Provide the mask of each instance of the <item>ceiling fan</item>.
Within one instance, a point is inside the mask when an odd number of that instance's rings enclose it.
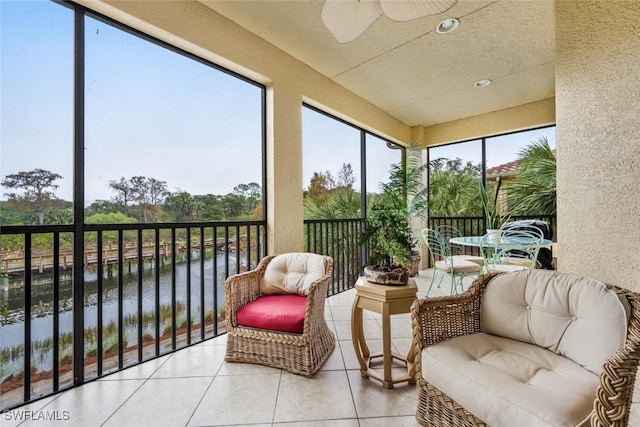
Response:
[[[407,21],[429,15],[439,14],[446,11],[456,4],[458,0],[326,0],[321,13],[323,23],[340,43],[347,43],[356,39],[376,20],[383,14],[393,21]]]

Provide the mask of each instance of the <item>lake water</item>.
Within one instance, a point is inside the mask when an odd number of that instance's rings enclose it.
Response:
[[[51,286],[44,285],[32,293],[32,309],[31,332],[32,342],[53,337],[52,293]],[[224,281],[226,277],[226,255],[222,254],[217,256],[214,269],[213,257],[205,259],[204,278],[205,313],[214,307],[214,287],[217,287],[217,305],[220,309],[224,303]],[[24,330],[23,311],[14,309],[25,305],[21,290],[12,290],[9,305],[14,322],[0,326],[0,349],[6,349],[22,344],[24,340]],[[84,317],[85,329],[96,327],[98,322],[97,287],[97,276],[95,272],[84,271]],[[112,277],[103,277],[103,298],[102,305],[103,327],[112,322],[118,322],[118,279],[116,271]],[[123,297],[122,302],[124,316],[138,314],[138,277],[137,266],[133,265],[130,273],[126,267],[123,277]],[[59,316],[60,334],[71,332],[73,324],[71,279],[61,282],[60,292],[61,298],[61,311]],[[155,313],[156,285],[155,270],[145,264],[141,294],[143,313]],[[199,323],[200,315],[201,275],[200,260],[193,260],[190,267],[191,289],[191,313],[194,323]],[[159,292],[161,306],[171,304],[172,284],[172,273],[170,265],[166,264],[160,268]],[[175,289],[176,301],[186,304],[187,294],[187,262],[177,262],[175,270]],[[129,346],[137,341],[137,327],[125,328]],[[236,270],[236,254],[228,253],[228,274],[234,274]],[[152,324],[144,330],[153,333],[154,329]],[[2,296],[7,298],[6,291]],[[218,280],[214,281],[214,273]]]

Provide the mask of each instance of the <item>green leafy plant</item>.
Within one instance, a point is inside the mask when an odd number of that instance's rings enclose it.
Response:
[[[395,264],[406,266],[410,264],[413,251],[416,241],[413,237],[411,222],[412,218],[423,216],[426,210],[428,197],[427,189],[422,185],[422,174],[428,165],[421,164],[419,143],[413,142],[408,147],[404,161],[391,165],[389,181],[381,185],[381,194],[374,197],[370,204],[367,214],[367,225],[360,238],[361,244],[368,244],[370,249],[368,263],[372,265],[391,266]]]
[[[479,186],[483,209],[486,220],[486,229],[500,229],[510,218],[510,213],[501,211],[497,207],[497,199],[502,183],[502,178],[500,175],[497,180],[497,184],[495,194],[495,196],[491,202],[485,187],[480,182]]]
[[[556,215],[556,195],[557,191],[556,174],[556,156],[547,139],[544,137],[530,143],[518,153],[518,172],[514,180],[510,181],[507,197],[509,209],[514,215],[525,215],[529,213],[534,213],[544,215]]]
[[[372,203],[367,218],[367,225],[361,237],[363,243],[369,243],[370,250],[368,263],[374,265],[381,265],[406,264],[410,261],[412,247],[414,243],[408,217],[405,210],[384,201],[389,199],[389,194],[383,194]]]

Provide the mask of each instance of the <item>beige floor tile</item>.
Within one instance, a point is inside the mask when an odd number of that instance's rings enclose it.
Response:
[[[30,423],[23,424],[26,416],[32,414],[37,415],[46,413],[42,412],[50,403],[62,395],[54,395],[42,399],[19,407],[15,409],[8,410],[1,414],[0,415],[0,427],[12,427],[20,425],[29,425]]]
[[[224,362],[225,348],[220,346],[208,346],[197,345],[177,351],[153,374],[152,378],[190,377],[203,376],[214,377]]]
[[[336,343],[340,346],[343,358],[344,364],[345,369],[360,369],[359,364],[356,357],[352,341],[348,340],[349,341],[339,341]],[[380,343],[381,346],[381,340]]]
[[[351,340],[351,322],[348,320],[340,320],[334,321],[336,340]]]
[[[271,423],[261,423],[257,424],[251,424],[250,427],[272,427],[273,424]],[[242,425],[236,424],[229,424],[227,425],[220,425],[215,427],[239,427]],[[244,427],[246,426],[241,426]]]
[[[392,338],[392,344],[395,352],[403,356],[407,355],[411,347],[412,343],[412,338]]]
[[[42,416],[52,415],[59,420],[45,421],[37,419],[20,425],[26,427],[36,426],[40,427],[49,426],[84,426],[89,427],[102,425],[116,410],[144,384],[144,380],[124,380],[120,381],[95,381],[70,390],[62,394],[39,411]]]
[[[403,314],[391,316],[391,338],[411,338],[413,333],[412,329],[411,320],[410,314]]]
[[[172,355],[165,355],[125,369],[108,375],[98,381],[107,381],[131,379],[147,379],[153,375],[164,363],[172,357]]]
[[[631,411],[629,419],[629,426],[640,426],[640,412],[638,409],[638,405],[636,404],[632,404]]]
[[[375,380],[362,378],[358,371],[348,371],[349,378],[353,399],[355,403],[358,416],[362,418],[393,416],[410,416],[415,414],[418,396],[417,386],[406,383],[396,384],[393,389],[387,389],[383,388],[380,382]]]
[[[196,377],[194,378],[175,378],[153,379],[147,380],[113,415],[103,426],[108,427],[122,427],[126,426],[147,427],[165,427],[186,426],[213,379],[206,377]]]
[[[233,375],[249,375],[272,374],[280,374],[280,369],[258,364],[237,362],[224,362],[217,374],[218,376]]]
[[[226,346],[227,338],[227,336],[228,335],[224,334],[217,337],[209,339],[207,339],[196,345],[201,346]]]
[[[257,423],[272,423],[281,375],[279,371],[273,374],[262,374],[239,376],[220,376],[216,377],[200,403],[188,424],[189,427],[202,426],[237,425],[245,425]]]
[[[341,348],[337,340],[335,347],[328,359],[322,367],[321,370],[344,370],[345,366],[344,362]]]
[[[356,418],[356,414],[352,399],[350,397],[350,389],[346,371],[320,371],[314,377],[309,378],[284,372],[283,374],[275,413],[274,422],[289,422],[323,420]]]
[[[358,419],[353,419],[333,420],[319,421],[317,420],[304,422],[282,423],[274,423],[273,426],[292,427],[359,427]]]
[[[337,333],[334,321],[332,320],[334,319],[327,319],[327,325],[329,328],[334,334],[334,336],[337,336]]]
[[[333,320],[348,321],[352,320],[351,319],[352,311],[352,307],[350,306],[333,306],[335,307],[331,307],[332,316]]]
[[[333,321],[351,321],[352,317],[352,306],[351,305],[347,306],[342,306],[332,307]],[[379,314],[372,312],[368,310],[363,310],[363,319],[368,320],[377,319],[381,318]]]
[[[341,306],[345,306],[352,307],[353,301],[355,294],[355,290],[350,290],[331,296],[328,300],[331,307]]]
[[[263,423],[265,424],[259,423],[261,424],[251,424],[250,427],[272,427],[273,424],[271,423]],[[218,427],[240,427],[240,425],[236,424],[228,424],[230,425],[222,426],[215,426]],[[244,427],[243,425],[242,427]]]
[[[410,427],[421,426],[421,424],[417,422],[414,416],[404,416],[400,417],[387,417],[365,418],[360,418],[360,427]]]
[[[381,325],[378,320],[368,319],[364,319],[363,324],[364,336],[368,339],[374,339],[381,338],[382,334]],[[339,340],[351,340],[351,320],[339,320],[334,322],[336,330],[336,338]]]

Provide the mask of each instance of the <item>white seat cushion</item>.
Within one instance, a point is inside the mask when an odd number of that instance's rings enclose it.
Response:
[[[588,419],[592,410],[596,390],[599,380],[598,376],[565,357],[534,345],[483,333],[453,338],[425,348],[422,353],[422,377],[492,427],[567,426],[588,425]]]
[[[480,256],[468,255],[454,255],[451,257],[455,260],[463,260],[472,262],[482,266],[484,265],[484,258]]]
[[[450,273],[453,271],[453,273],[468,273],[479,272],[482,268],[481,266],[473,262],[459,259],[453,259],[453,267],[452,269],[452,265],[444,261],[436,261],[435,268],[445,272]]]

